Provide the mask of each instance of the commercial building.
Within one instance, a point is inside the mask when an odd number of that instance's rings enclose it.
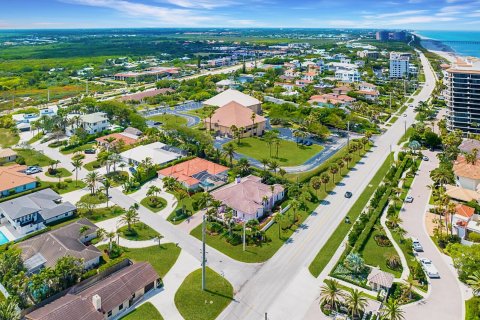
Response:
[[[377,51],[361,50],[363,51],[357,51],[357,56],[361,58],[373,59],[375,60],[379,58],[379,52]]]
[[[409,63],[411,55],[408,53],[391,52],[390,55],[390,78],[399,78],[408,77],[409,73]]]
[[[211,125],[211,129],[220,135],[227,135],[234,138],[235,132],[231,131],[233,126],[235,126],[242,137],[261,136],[265,132],[266,122],[266,118],[253,112],[252,110],[236,102],[233,101],[217,109],[211,119],[211,124],[209,123],[209,119],[205,119],[207,127]]]
[[[261,106],[262,102],[255,98],[241,92],[237,90],[232,89],[228,89],[209,99],[203,102],[203,106],[208,106],[221,107],[233,101],[241,105],[250,109],[254,112],[258,114],[262,112]]]
[[[447,129],[452,131],[457,129],[467,133],[480,133],[480,61],[472,59],[466,61],[458,60],[456,64],[446,70],[446,78],[447,86],[446,93],[447,113],[446,117],[447,123]]]

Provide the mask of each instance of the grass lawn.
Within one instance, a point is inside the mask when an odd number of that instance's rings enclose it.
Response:
[[[125,316],[120,319],[125,320],[143,320],[147,319],[152,320],[163,320],[163,318],[156,308],[149,302],[147,302],[136,308],[131,312]]]
[[[480,320],[480,297],[473,297],[465,302],[466,310],[465,320]]]
[[[0,128],[0,146],[4,148],[9,147],[15,145],[19,142],[20,138],[17,133],[13,132],[12,130],[4,128]]]
[[[128,178],[129,177],[128,172],[124,171],[111,171],[107,174],[105,174],[105,177],[110,179],[111,181],[112,187],[117,187],[123,184]]]
[[[41,132],[39,132],[39,133],[32,137],[28,142],[30,144],[32,144],[37,141],[44,137],[44,134]]]
[[[119,231],[121,234],[121,236],[127,239],[135,241],[151,240],[152,239],[159,235],[158,232],[153,229],[147,225],[141,222],[137,222],[136,224],[132,226],[130,231],[128,230],[128,226],[126,225],[120,228]]]
[[[185,320],[214,320],[228,305],[233,299],[233,288],[229,282],[212,270],[207,267],[206,274],[206,291],[201,290],[201,268],[188,275],[177,291],[174,298],[175,304],[180,313]]]
[[[156,196],[152,196],[144,198],[140,202],[140,204],[144,206],[151,211],[156,212],[158,212],[165,208],[167,204],[166,200],[160,197]]]
[[[93,171],[100,168],[101,166],[100,162],[96,160],[89,162],[85,164],[84,163],[84,168],[89,171]]]
[[[61,150],[59,151],[63,154],[69,154],[74,153],[79,151],[83,151],[87,149],[91,149],[95,147],[95,143],[89,143],[82,145],[75,148],[74,148],[67,150]]]
[[[93,222],[97,222],[107,220],[121,215],[125,212],[124,209],[118,206],[112,206],[108,208],[105,208],[107,207],[94,209],[92,214],[82,213],[82,215],[86,218],[87,218]]]
[[[389,119],[388,123],[392,124],[396,122],[398,120],[398,116],[393,116]]]
[[[164,124],[171,124],[186,125],[187,123],[187,119],[183,117],[177,115],[169,114],[165,114],[163,115],[159,115],[153,116],[148,118],[148,120],[158,121],[163,123]]]
[[[401,266],[399,270],[393,270],[388,267],[386,261],[385,255],[388,253],[398,254],[393,246],[386,247],[378,246],[374,238],[376,235],[381,233],[375,229],[371,234],[362,252],[361,253],[365,261],[365,263],[371,266],[377,266],[383,271],[388,272],[394,274],[397,279],[401,276]]]
[[[178,203],[176,208],[167,218],[167,220],[176,225],[181,223],[182,222],[189,216],[193,214],[197,211],[194,207],[194,202],[200,197],[201,193],[197,193],[180,201],[178,201],[177,193],[176,192],[172,192],[172,193],[177,199]],[[183,214],[181,209],[184,204],[185,208],[188,214],[188,215]]]
[[[153,266],[161,278],[163,278],[175,263],[180,253],[181,249],[171,242],[160,246],[156,245],[143,248],[122,248],[123,252],[120,257],[119,257],[111,261],[105,253],[102,258],[107,262],[108,265],[112,265],[121,261],[124,259],[128,258],[136,262],[147,261]],[[108,244],[97,247],[102,251],[108,248]]]
[[[298,145],[294,142],[280,139],[279,149],[279,158],[273,157],[273,159],[277,160],[280,166],[293,166],[302,164],[321,151],[324,147],[314,144],[311,146],[306,146]],[[239,146],[236,141],[229,143],[234,145],[236,149],[236,152],[255,159],[260,160],[263,158],[268,158],[269,145],[260,138],[250,138],[242,138]],[[272,145],[272,156],[274,156],[276,152],[276,147]]]
[[[40,152],[32,149],[16,149],[17,155],[23,157],[25,161],[25,165],[30,166],[34,166],[36,165],[42,167],[49,166],[53,161],[52,159]]]
[[[61,182],[61,187],[58,186],[58,182],[42,181],[40,181],[40,185],[43,186],[48,186],[58,193],[61,194],[67,193],[72,191],[81,189],[87,186],[86,185],[83,181],[78,180],[80,181],[75,182],[74,180],[70,181],[69,179],[64,179],[66,180]]]
[[[79,201],[84,202],[96,204],[101,204],[106,202],[107,201],[107,197],[106,196],[103,192],[98,192],[98,190],[95,194],[91,195],[92,194],[87,194],[81,197]]]
[[[68,177],[72,176],[72,173],[66,169],[64,168],[58,168],[56,169],[56,173],[55,175],[51,175],[48,171],[48,169],[45,173],[46,176],[54,178],[61,178]]]
[[[410,127],[408,127],[406,132],[400,139],[398,142],[398,144],[400,144],[409,141],[411,136],[412,136],[415,131],[414,128]]]
[[[330,260],[338,248],[352,226],[368,202],[372,195],[387,173],[391,166],[393,157],[389,156],[372,179],[366,189],[364,189],[362,193],[346,216],[350,217],[351,224],[341,222],[329,239],[318,253],[317,255],[309,267],[310,272],[314,277],[318,277]]]

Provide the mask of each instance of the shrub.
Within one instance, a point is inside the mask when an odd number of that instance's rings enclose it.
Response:
[[[21,156],[17,156],[16,160],[15,161],[17,164],[21,165],[25,165],[25,163],[26,163],[24,158]]]
[[[480,242],[480,234],[476,233],[470,233],[468,236],[468,240],[469,240],[476,243]]]
[[[390,241],[386,235],[382,234],[379,234],[375,235],[374,239],[376,242],[378,246],[385,247],[391,247],[392,245],[391,241]]]
[[[63,182],[68,183],[72,183],[73,182],[72,178],[67,178],[63,180],[65,181]]]

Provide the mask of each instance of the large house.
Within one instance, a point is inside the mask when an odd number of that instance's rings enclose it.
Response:
[[[120,154],[123,161],[130,164],[138,165],[149,157],[153,164],[162,165],[177,159],[183,156],[183,151],[176,148],[171,147],[163,143],[159,142],[155,142],[150,144],[145,145],[141,145],[123,152]]]
[[[100,320],[117,319],[134,305],[142,299],[147,292],[161,285],[160,277],[153,267],[148,262],[139,262],[123,268],[115,272],[104,278],[100,278],[93,284],[78,285],[70,289],[66,294],[50,303],[29,313],[24,317],[28,320]]]
[[[349,106],[352,102],[356,101],[356,99],[346,95],[340,94],[342,95],[335,94],[334,93],[330,94],[316,95],[310,97],[309,103],[311,104],[315,104],[323,106],[328,105],[338,105],[342,107],[344,107]]]
[[[88,242],[97,237],[97,233],[98,227],[86,219],[81,219],[57,229],[44,233],[21,242],[17,245],[22,251],[21,255],[25,266],[30,273],[34,273],[45,267],[55,267],[57,261],[63,257],[69,256],[82,259],[85,271],[99,265],[102,252]]]
[[[222,185],[227,181],[228,175],[227,175],[229,168],[201,158],[195,158],[175,165],[158,171],[158,176],[161,180],[165,177],[170,177],[174,178],[184,186],[189,189],[196,189],[200,187],[207,189]]]
[[[203,102],[203,106],[208,106],[221,107],[233,101],[245,107],[258,114],[262,112],[261,106],[262,102],[255,98],[245,94],[237,90],[232,89],[228,89],[209,99]]]
[[[216,190],[211,193],[214,199],[221,201],[224,207],[233,209],[233,215],[236,219],[246,221],[263,217],[267,211],[274,207],[276,203],[284,198],[284,187],[278,184],[270,186],[261,182],[261,178],[251,175],[243,178],[236,177],[236,181]]]
[[[44,228],[46,224],[65,218],[72,216],[76,212],[76,207],[69,202],[62,202],[62,197],[51,189],[45,189],[39,191],[6,201],[0,203],[0,216],[3,223],[6,223],[14,229],[18,234],[23,235]]]
[[[96,134],[106,130],[109,128],[110,124],[106,113],[102,112],[96,112],[94,113],[79,115],[72,114],[68,115],[68,119],[75,119],[75,123],[74,123],[66,128],[66,136],[73,136],[78,128],[82,128],[89,134]]]
[[[119,143],[122,143],[127,146],[134,144],[138,142],[140,138],[140,136],[126,132],[122,132],[118,133],[112,133],[95,139],[98,145],[103,146],[108,148],[109,147],[115,145]]]
[[[251,111],[252,110],[236,102],[233,101],[217,109],[211,119],[211,127],[217,134],[233,137],[234,133],[231,128],[234,126],[238,129],[242,137],[255,136],[263,135],[266,124],[266,118]],[[206,119],[208,127],[210,125]]]
[[[468,239],[468,234],[472,232],[480,233],[480,227],[477,226],[479,218],[475,213],[475,209],[466,205],[462,204],[458,204],[455,208],[455,212],[452,218],[452,233],[458,235],[462,239]]]
[[[462,188],[474,191],[478,191],[478,187],[480,183],[480,160],[476,160],[475,163],[471,163],[467,162],[467,159],[463,156],[459,155],[453,165],[453,169],[455,176],[456,184]]]
[[[22,192],[36,188],[37,184],[37,180],[33,177],[29,176],[24,173],[27,167],[23,165],[14,165],[10,166],[4,166],[0,167],[0,196],[7,196],[14,193],[18,193]]]

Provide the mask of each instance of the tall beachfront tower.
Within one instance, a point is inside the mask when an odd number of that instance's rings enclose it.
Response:
[[[480,133],[480,59],[472,58],[468,60],[459,60],[448,69],[446,70],[447,76],[446,78],[447,82],[446,98],[447,106],[447,126],[448,130],[460,130],[467,134],[470,133]]]
[[[403,78],[403,77],[407,78],[409,73],[409,62],[411,55],[410,53],[391,52],[390,55],[390,78]]]

